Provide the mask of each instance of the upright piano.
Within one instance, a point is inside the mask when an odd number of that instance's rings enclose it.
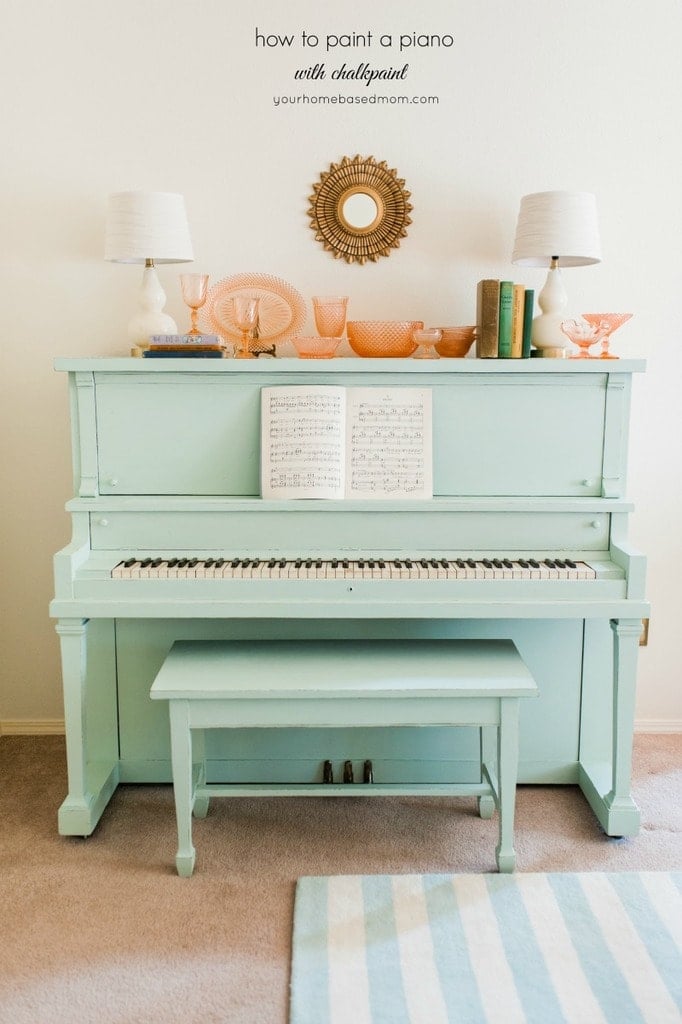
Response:
[[[635,835],[640,815],[629,791],[638,645],[647,610],[644,559],[628,542],[627,441],[632,379],[645,365],[635,360],[369,360],[359,359],[157,360],[115,359],[58,359],[55,368],[68,374],[73,442],[74,495],[66,505],[73,524],[72,541],[55,556],[55,595],[51,608],[61,645],[69,790],[57,817],[61,834],[89,836],[119,783],[168,782],[171,778],[167,709],[148,699],[151,684],[175,639],[286,638],[512,638],[539,684],[540,698],[522,707],[519,782],[579,785],[607,835]],[[259,497],[260,393],[263,386],[312,383],[432,389],[434,498],[420,501],[271,501]],[[207,736],[209,781],[298,785],[304,793],[323,783],[323,764],[372,760],[375,780],[400,785],[476,781],[479,736],[475,729],[333,729],[247,730]]]

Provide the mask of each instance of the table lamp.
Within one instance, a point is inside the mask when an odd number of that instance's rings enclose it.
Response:
[[[566,319],[568,298],[562,281],[560,268],[590,265],[601,261],[601,253],[595,196],[588,192],[548,191],[524,196],[521,201],[512,256],[512,263],[529,267],[549,267],[547,279],[538,297],[538,302],[542,313],[533,320],[531,338],[533,345],[545,355],[552,349],[565,349],[569,341],[561,330],[561,322]]]
[[[183,196],[175,193],[136,191],[112,193],[108,198],[105,240],[105,259],[112,262],[144,264],[138,311],[128,323],[128,332],[132,345],[146,345],[151,334],[175,334],[178,329],[173,319],[163,312],[166,296],[157,277],[154,263],[176,263],[193,261],[193,253]]]

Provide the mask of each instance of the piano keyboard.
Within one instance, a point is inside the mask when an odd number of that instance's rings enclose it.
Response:
[[[119,562],[110,572],[113,579],[147,579],[358,580],[588,580],[596,579],[596,570],[585,562],[568,559],[502,558],[402,558],[320,559],[299,557],[293,559],[275,558],[208,558],[184,557],[164,558],[148,556],[139,558],[132,557]]]

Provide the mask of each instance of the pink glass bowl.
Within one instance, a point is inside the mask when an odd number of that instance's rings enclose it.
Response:
[[[300,336],[291,339],[293,344],[296,349],[299,358],[313,358],[324,359],[334,357],[336,351],[340,344],[341,338],[336,338],[313,336]]]
[[[424,327],[423,321],[348,321],[346,327],[350,347],[359,356],[369,358],[399,358],[411,356],[418,346],[412,336],[414,331]]]
[[[436,344],[436,350],[441,357],[462,358],[466,356],[474,342],[476,329],[475,326],[466,326],[464,327],[444,327],[440,328],[442,336],[441,341]]]

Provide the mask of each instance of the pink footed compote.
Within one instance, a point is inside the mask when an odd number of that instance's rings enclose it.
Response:
[[[595,359],[600,357],[591,355],[588,350],[603,338],[607,330],[606,326],[591,325],[585,320],[570,319],[560,323],[561,331],[581,350],[568,356],[572,359]]]
[[[601,337],[601,345],[602,351],[598,358],[607,359],[617,359],[619,357],[612,354],[609,350],[609,346],[611,335],[634,315],[630,313],[584,313],[582,318],[591,325],[595,326],[604,331]]]

